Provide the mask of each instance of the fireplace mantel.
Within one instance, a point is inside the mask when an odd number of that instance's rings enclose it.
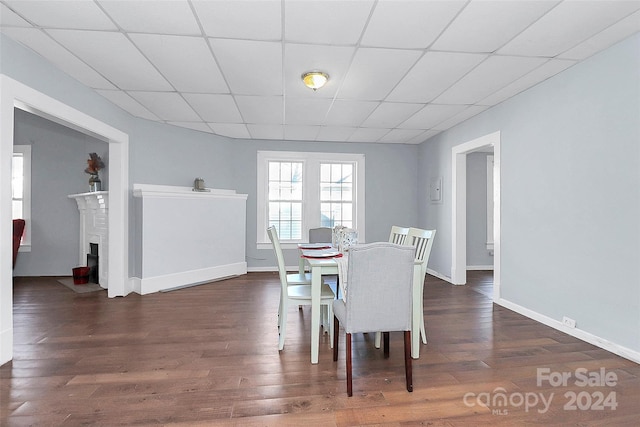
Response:
[[[98,273],[99,283],[103,288],[108,288],[108,211],[109,191],[100,191],[68,195],[68,197],[76,201],[80,214],[80,218],[79,225],[80,229],[79,242],[79,266],[85,266],[87,261],[86,257],[90,250],[90,244],[98,244],[99,269]]]

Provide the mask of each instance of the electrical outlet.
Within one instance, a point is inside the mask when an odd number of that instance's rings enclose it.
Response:
[[[565,316],[566,317],[563,317],[562,321],[564,325],[570,328],[575,328],[576,326],[576,322],[575,320]]]

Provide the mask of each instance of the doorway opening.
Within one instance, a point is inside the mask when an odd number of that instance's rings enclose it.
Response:
[[[451,282],[456,285],[465,285],[467,277],[467,237],[466,233],[467,227],[466,209],[467,197],[466,185],[467,173],[466,162],[468,153],[493,149],[494,162],[493,179],[493,199],[494,203],[493,216],[493,246],[494,256],[493,301],[498,300],[500,295],[500,131],[452,147],[452,253]]]

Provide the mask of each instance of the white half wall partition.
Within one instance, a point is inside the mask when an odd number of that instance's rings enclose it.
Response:
[[[194,191],[189,187],[134,184],[134,196],[138,201],[136,205],[136,216],[140,222],[140,240],[141,277],[133,279],[133,290],[141,295],[199,284],[248,273],[245,254],[246,214],[247,194],[237,194],[235,190],[212,189],[205,191]]]

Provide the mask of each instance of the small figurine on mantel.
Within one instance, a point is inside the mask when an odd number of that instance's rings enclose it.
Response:
[[[90,192],[96,192],[102,190],[101,185],[101,181],[99,177],[99,171],[105,167],[103,160],[95,153],[90,153],[90,157],[87,161],[88,166],[85,170],[86,173],[90,174],[89,184],[90,188]]]

